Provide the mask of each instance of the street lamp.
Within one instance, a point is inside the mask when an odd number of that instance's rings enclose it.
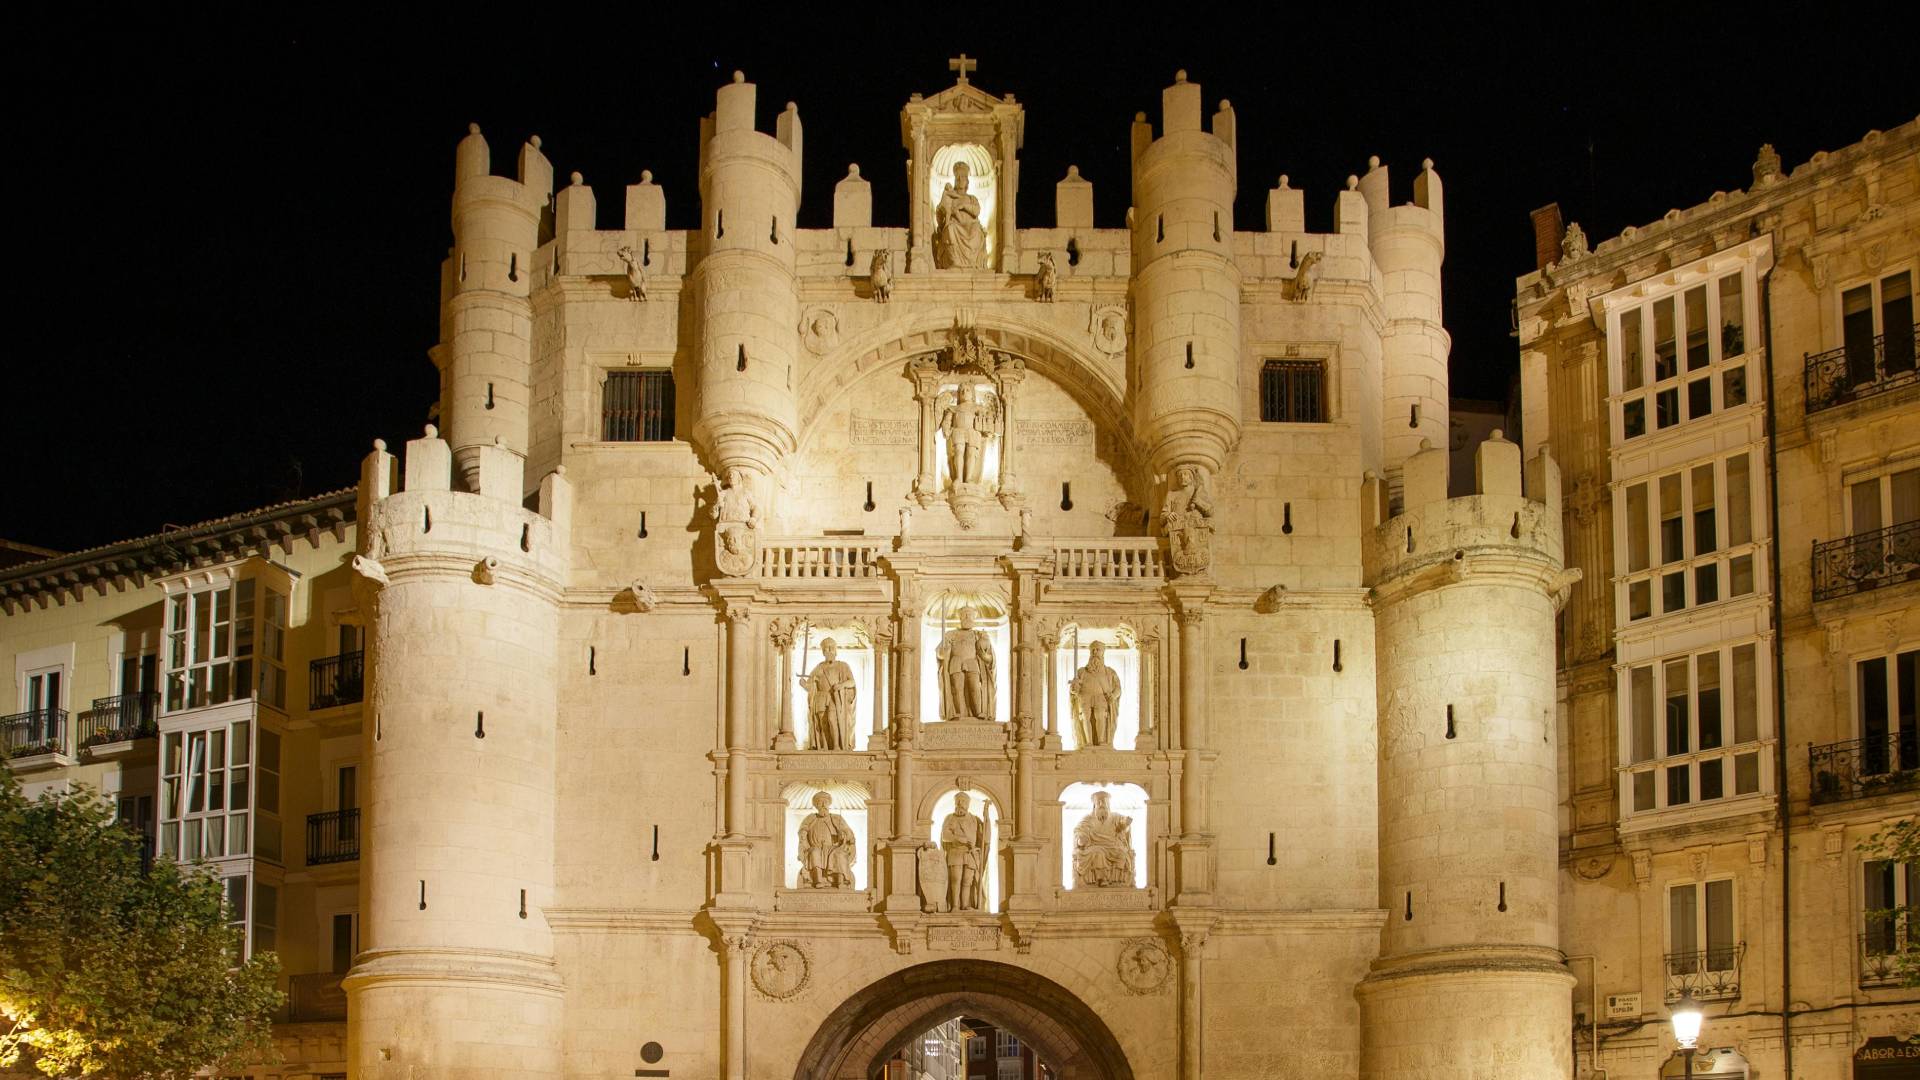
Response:
[[[1671,1021],[1675,1038],[1684,1057],[1684,1075],[1687,1080],[1692,1080],[1692,1067],[1693,1053],[1702,1025],[1703,1015],[1697,1003],[1687,993],[1676,1003],[1671,1012]]]

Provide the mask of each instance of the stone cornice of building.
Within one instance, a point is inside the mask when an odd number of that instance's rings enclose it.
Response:
[[[1314,933],[1377,934],[1388,918],[1385,909],[1337,909],[1267,910],[1213,909],[1215,934],[1250,935]],[[545,916],[555,932],[602,932],[683,933],[703,935],[700,911],[626,908],[548,908]],[[779,912],[767,911],[756,920],[755,933],[798,935],[817,938],[864,938],[882,934],[877,912]],[[1045,911],[1037,933],[1057,938],[1111,938],[1117,930],[1146,937],[1156,933],[1160,911]],[[928,913],[918,917],[930,921],[961,919],[971,921],[981,917]]]
[[[1871,132],[1865,139],[1837,150],[1819,152],[1792,172],[1743,191],[1722,192],[1690,208],[1672,210],[1662,218],[1642,226],[1629,227],[1617,236],[1601,241],[1591,253],[1570,262],[1565,259],[1517,278],[1516,291],[1522,298],[1522,305],[1549,296],[1559,287],[1573,281],[1612,275],[1678,237],[1698,235],[1733,220],[1764,212],[1807,195],[1822,182],[1857,165],[1862,159],[1877,156],[1891,157],[1920,151],[1920,116],[1885,132]],[[1529,299],[1527,293],[1537,288],[1539,293]]]
[[[150,578],[255,555],[269,557],[276,545],[289,552],[301,538],[318,548],[322,533],[344,543],[347,527],[355,521],[356,489],[348,488],[305,499],[286,502],[155,534],[0,570],[0,610],[12,616],[34,603],[81,601],[89,588],[104,596],[108,588],[142,588]]]

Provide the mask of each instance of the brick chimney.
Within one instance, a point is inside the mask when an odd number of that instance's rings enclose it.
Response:
[[[1536,269],[1543,269],[1560,258],[1562,241],[1565,232],[1561,209],[1556,201],[1533,211],[1530,215],[1533,231],[1536,256]]]

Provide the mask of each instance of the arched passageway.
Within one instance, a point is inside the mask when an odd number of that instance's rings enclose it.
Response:
[[[899,971],[856,992],[827,1017],[810,1042],[796,1069],[795,1080],[873,1080],[884,1062],[912,1038],[939,1022],[962,1014],[983,1019],[1014,1034],[1035,1048],[1062,1080],[1133,1080],[1134,1074],[1110,1029],[1090,1007],[1061,985],[1020,967],[974,959],[956,959],[922,964]]]

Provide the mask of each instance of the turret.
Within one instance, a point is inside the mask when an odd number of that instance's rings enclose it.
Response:
[[[535,135],[521,149],[516,180],[491,175],[490,149],[477,124],[457,147],[452,219],[454,243],[445,277],[441,345],[432,352],[442,371],[442,419],[459,474],[469,491],[478,488],[475,472],[479,448],[498,444],[524,459],[528,444],[532,318],[529,300],[533,253],[538,246],[542,219],[553,191],[552,169]]]
[[[1441,268],[1444,257],[1443,193],[1440,179],[1428,159],[1415,183],[1413,203],[1390,206],[1388,168],[1375,156],[1356,186],[1365,203],[1368,244],[1384,282],[1383,375],[1383,464],[1388,476],[1396,480],[1405,461],[1418,451],[1423,438],[1443,447],[1449,438],[1448,402],[1450,337],[1442,326]]]
[[[1137,115],[1132,128],[1134,361],[1140,382],[1136,420],[1156,472],[1170,475],[1177,466],[1192,464],[1215,475],[1240,434],[1241,279],[1232,258],[1235,175],[1234,119],[1230,104],[1223,100],[1209,131],[1203,130],[1201,89],[1181,72],[1163,94],[1162,133],[1156,139],[1145,113]]]
[[[1449,452],[1426,443],[1404,463],[1404,512],[1386,521],[1386,484],[1371,475],[1364,484],[1365,556],[1376,618],[1381,906],[1388,911],[1380,958],[1360,988],[1363,1017],[1363,1079],[1422,1074],[1442,1049],[1461,1064],[1495,1062],[1499,1053],[1523,1053],[1503,1070],[1515,1076],[1566,1076],[1572,981],[1558,950],[1558,860],[1554,650],[1556,613],[1579,571],[1563,571],[1559,471],[1544,452],[1528,465],[1523,487],[1520,449],[1497,432],[1477,450],[1477,494],[1447,498]]]
[[[430,427],[406,448],[403,491],[394,491],[395,460],[379,443],[362,468],[362,551],[353,561],[361,609],[369,614],[367,716],[359,761],[367,792],[361,827],[361,953],[348,977],[350,1070],[369,1080],[446,1080],[479,1076],[558,1077],[561,992],[545,910],[553,903],[558,600],[567,575],[571,506],[569,482],[558,470],[540,484],[538,513],[522,508],[523,459],[502,443],[470,448],[474,493],[456,490],[452,448]]]
[[[697,402],[692,437],[717,474],[737,465],[763,477],[796,445],[794,367],[799,350],[795,288],[795,216],[801,192],[801,127],[796,107],[789,102],[772,136],[754,130],[756,87],[735,71],[733,82],[718,90],[715,113],[703,120],[700,185],[706,253],[692,273],[701,322]]]

